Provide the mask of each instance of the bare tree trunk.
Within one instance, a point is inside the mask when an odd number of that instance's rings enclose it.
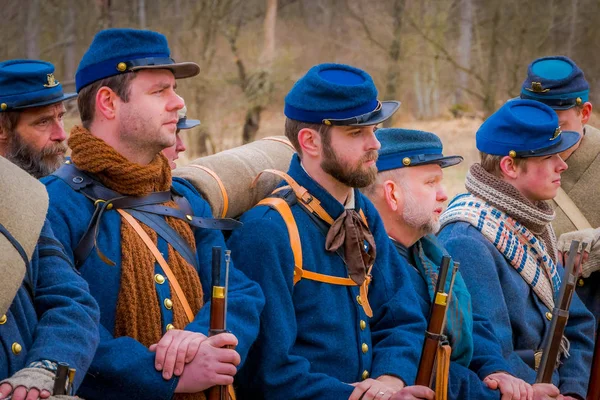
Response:
[[[138,0],[138,11],[137,9],[138,15],[138,20],[139,28],[142,29],[146,29],[147,25],[146,20],[146,4],[145,0]]]
[[[578,21],[578,16],[579,0],[571,0],[571,19],[569,29],[569,35],[567,43],[567,47],[566,52],[567,56],[572,57],[572,53],[576,38],[577,25]]]
[[[395,100],[398,83],[398,72],[401,49],[402,15],[403,17],[405,6],[405,0],[395,0],[393,13],[394,19],[394,29],[393,38],[389,48],[389,56],[386,77],[387,75],[384,97],[384,99],[391,100]],[[393,118],[390,118],[383,123],[383,127],[391,127]]]
[[[63,77],[62,82],[65,89],[69,89],[74,88],[74,78],[76,71],[77,62],[75,53],[76,39],[75,22],[76,24],[75,9],[76,5],[75,0],[67,0],[67,9],[65,13],[64,30],[65,35],[64,58],[63,70],[59,75]]]
[[[458,44],[458,61],[466,70],[471,68],[472,31],[473,25],[473,0],[461,0],[460,34]],[[468,74],[463,70],[458,70],[457,84],[457,88],[455,92],[456,104],[461,104],[466,101],[463,88],[467,87],[469,80]]]
[[[484,89],[484,110],[486,118],[494,112],[496,108],[496,85],[498,70],[498,50],[499,44],[498,31],[500,23],[501,15],[500,5],[496,5],[495,8],[492,19],[492,27],[490,43],[488,74]]]
[[[112,27],[113,25],[111,9],[111,0],[98,0],[100,7],[100,19],[99,21],[101,29],[107,29]]]
[[[39,59],[39,42],[38,44],[40,21],[39,16],[40,4],[40,0],[29,0],[28,3],[26,27],[25,32],[26,46],[26,56],[30,59]]]
[[[267,8],[264,20],[264,34],[263,47],[259,62],[259,69],[256,73],[249,77],[245,86],[245,94],[249,102],[249,107],[246,113],[245,122],[243,127],[242,136],[243,143],[248,143],[254,140],[260,127],[260,122],[261,114],[268,103],[272,89],[271,74],[272,66],[275,55],[275,31],[277,15],[277,0],[266,0],[267,4]]]

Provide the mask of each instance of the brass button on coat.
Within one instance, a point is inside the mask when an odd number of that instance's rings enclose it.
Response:
[[[552,321],[552,313],[548,311],[548,312],[545,313],[546,318],[550,321],[551,319]]]
[[[365,355],[368,352],[369,348],[367,344],[365,343],[363,343],[362,346],[362,351]]]
[[[171,324],[169,324],[166,326],[166,330],[168,331],[176,328]]]
[[[579,287],[583,287],[585,283],[585,282],[583,278],[579,278],[577,283]]]
[[[357,295],[356,298],[358,304],[362,306],[363,304],[362,300],[360,295]]]
[[[363,320],[360,321],[360,326],[361,330],[365,330],[366,328],[366,322]]]
[[[17,355],[21,353],[22,349],[22,346],[18,343],[16,342],[12,344],[12,350],[13,354]]]
[[[173,303],[171,299],[167,298],[164,301],[164,305],[167,309],[171,310],[173,306]]]
[[[370,375],[368,371],[366,370],[364,370],[362,374],[362,379],[364,380],[368,379]]]
[[[7,317],[6,315],[2,315],[4,316],[0,317],[0,325],[2,325],[6,323],[7,321]]]
[[[165,278],[164,276],[160,274],[156,274],[154,277],[156,283],[161,284],[163,284],[165,282]]]

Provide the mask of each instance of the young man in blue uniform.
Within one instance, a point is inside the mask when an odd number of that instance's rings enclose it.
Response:
[[[18,250],[27,267],[24,280],[8,310],[0,313],[0,398],[11,398],[15,400],[46,398],[52,393],[57,363],[66,363],[77,371],[72,387],[78,388],[90,365],[99,340],[98,326],[99,314],[98,305],[89,292],[87,283],[78,274],[54,235],[49,223],[45,220],[48,201],[44,187],[32,178],[22,177],[28,173],[38,177],[45,173],[53,171],[64,155],[63,102],[76,95],[63,93],[62,86],[54,77],[54,65],[43,61],[29,60],[13,60],[0,63],[0,155],[9,159],[2,159],[2,183],[0,209],[5,212],[18,208],[0,222],[0,232],[17,248],[35,246],[26,251]],[[18,231],[24,228],[31,231],[33,243],[20,243]],[[1,251],[0,258],[11,256]]]
[[[545,395],[554,398],[585,399],[593,349],[594,319],[576,295],[572,299],[569,318],[560,352],[560,364],[553,374],[552,384],[534,384],[544,337],[551,324],[552,313],[561,283],[563,269],[559,266],[555,238],[551,223],[555,214],[547,201],[555,196],[560,185],[561,175],[568,167],[559,154],[575,145],[580,136],[575,132],[560,130],[558,116],[551,108],[537,101],[519,99],[508,102],[482,124],[476,135],[477,147],[481,154],[481,163],[474,164],[468,172],[465,185],[469,193],[454,198],[440,219],[442,227],[438,237],[453,258],[459,261],[463,277],[472,297],[473,311],[487,316],[492,323],[504,355],[516,376],[532,384],[535,397]]]
[[[79,392],[85,399],[153,399],[178,398],[185,392],[185,399],[204,399],[204,390],[215,385],[231,385],[238,366],[258,333],[259,317],[264,301],[260,288],[235,268],[230,268],[227,324],[231,332],[208,337],[211,290],[211,251],[215,245],[225,250],[223,235],[217,228],[233,228],[237,222],[211,220],[209,206],[190,184],[180,179],[172,179],[168,161],[160,152],[175,143],[179,110],[185,105],[175,91],[176,79],[194,76],[200,71],[196,63],[175,63],[170,57],[166,38],[157,32],[126,29],[109,29],[98,33],[80,63],[76,76],[79,109],[83,126],[74,127],[69,138],[72,161],[44,180],[50,197],[49,221],[57,228],[57,236],[90,286],[90,291],[100,305],[101,339],[96,356]]]
[[[569,57],[553,56],[536,59],[529,65],[527,76],[522,86],[521,98],[539,101],[551,107],[558,115],[561,129],[579,132],[580,138],[576,145],[561,155],[569,167],[561,176],[561,187],[564,194],[555,198],[552,202],[557,215],[552,224],[558,238],[559,257],[567,252],[573,239],[592,244],[584,255],[582,269],[582,276],[578,279],[577,292],[580,298],[597,319],[600,319],[600,222],[600,130],[588,124],[592,111],[592,104],[589,100],[589,85],[582,70]]]
[[[441,139],[432,133],[414,130],[394,129],[378,129],[376,135],[381,144],[377,165],[378,173],[376,182],[362,191],[373,202],[398,253],[411,265],[410,274],[412,282],[420,297],[422,314],[429,315],[442,257],[448,254],[433,235],[439,230],[439,218],[447,197],[443,183],[443,168],[458,164],[463,160],[461,156],[443,156]],[[481,315],[473,314],[470,295],[458,270],[452,294],[452,299],[447,313],[446,332],[452,348],[448,395],[449,399],[499,399],[501,395],[506,399],[526,399],[531,397],[531,385],[509,374],[511,369],[503,358],[501,349],[488,320]]]
[[[387,119],[397,110],[399,102],[378,102],[375,84],[367,73],[351,66],[336,64],[321,64],[310,69],[294,86],[285,98],[286,134],[296,150],[286,177],[293,190],[280,190],[274,204],[259,205],[242,216],[244,227],[233,232],[228,243],[245,273],[262,286],[266,299],[259,336],[238,376],[239,397],[245,399],[390,399],[394,394],[398,399],[434,398],[430,388],[413,386],[426,326],[405,264],[395,253],[375,208],[357,189],[368,185],[377,177],[375,164],[379,143],[374,134],[377,124]],[[270,207],[285,204],[281,210]]]

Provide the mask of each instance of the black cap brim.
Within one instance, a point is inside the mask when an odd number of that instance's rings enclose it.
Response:
[[[413,167],[423,165],[436,164],[440,165],[441,168],[445,168],[456,165],[460,163],[464,160],[462,156],[445,156],[438,154],[426,154],[411,158],[411,163],[408,167]]]
[[[400,108],[401,102],[397,101],[381,101],[381,112],[377,113],[370,118],[367,121],[360,123],[348,125],[351,126],[365,126],[376,125],[383,122],[388,119]]]
[[[538,157],[557,154],[567,150],[572,147],[578,142],[580,138],[580,133],[573,131],[562,131],[560,137],[561,135],[561,140],[559,144],[554,146],[551,146],[545,149],[539,150],[533,150],[526,152],[521,152],[517,153],[517,156],[523,158],[534,157]]]
[[[72,99],[77,97],[78,93],[65,93],[60,97],[59,97],[43,101],[32,103],[17,107],[12,107],[11,110],[20,110],[29,108],[40,107],[54,104]]]
[[[177,129],[186,130],[186,129],[190,129],[197,126],[201,124],[200,120],[193,119],[189,119],[185,118],[187,119],[181,119],[177,124]]]
[[[144,65],[131,67],[130,70],[134,71],[146,69],[168,69],[172,71],[176,79],[182,79],[192,77],[198,75],[200,71],[199,65],[193,62],[182,62],[180,63],[167,64],[151,65]]]

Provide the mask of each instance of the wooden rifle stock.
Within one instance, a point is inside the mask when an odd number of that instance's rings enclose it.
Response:
[[[574,269],[575,260],[578,253],[579,245],[579,241],[572,241],[570,248],[557,303],[552,311],[552,318],[550,327],[543,342],[543,351],[541,361],[537,371],[536,383],[552,383],[552,376],[558,360],[562,339],[568,320],[570,303],[575,290],[576,278],[573,273]]]
[[[212,292],[210,314],[210,325],[209,336],[213,336],[222,333],[226,332],[227,294],[227,287],[228,271],[230,252],[226,250],[226,282],[224,286],[221,285],[221,263],[222,249],[219,245],[212,248]],[[229,400],[230,398],[227,385],[219,385],[209,388],[207,400]]]
[[[69,366],[67,363],[59,362],[55,374],[53,390],[53,395],[67,395],[67,384],[69,373]]]
[[[594,353],[589,383],[587,396],[586,400],[600,400],[600,335],[597,331],[596,336]],[[599,324],[597,328],[600,328]]]
[[[447,256],[444,256],[439,270],[433,302],[430,312],[427,331],[426,332],[415,384],[429,387],[431,383],[436,356],[439,345],[443,338],[443,330],[446,312],[448,304],[448,294],[445,290],[445,285],[450,264],[451,258]]]

